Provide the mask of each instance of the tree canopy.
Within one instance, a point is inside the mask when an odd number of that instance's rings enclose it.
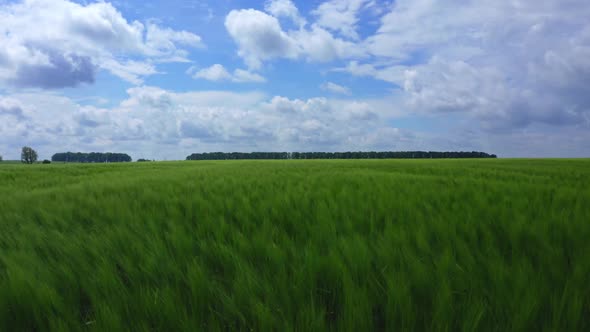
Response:
[[[22,148],[21,155],[21,162],[27,164],[32,164],[36,162],[38,158],[38,156],[37,152],[33,149],[30,147],[26,146]]]
[[[246,153],[238,152],[226,153],[222,152],[202,153],[194,153],[186,157],[186,160],[229,160],[252,159],[429,159],[458,158],[498,158],[493,154],[489,154],[482,152],[433,152],[417,151],[377,152],[373,151],[367,152],[362,152],[357,152],[256,152]]]
[[[111,152],[104,153],[90,152],[92,153],[70,152],[63,153],[57,153],[52,156],[52,162],[66,162],[89,163],[94,163],[117,162],[131,162],[132,158],[128,155],[123,153],[109,153]]]

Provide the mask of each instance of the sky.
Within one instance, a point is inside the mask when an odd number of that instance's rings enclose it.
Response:
[[[6,159],[19,159],[21,146],[32,146],[43,160],[58,152],[121,152],[139,158],[166,160],[183,159],[193,152],[312,151],[393,151],[410,150],[443,151],[483,151],[503,157],[590,157],[590,3],[586,0],[312,0],[308,1],[186,0],[150,1],[139,0],[85,1],[55,0],[0,0],[0,154]]]

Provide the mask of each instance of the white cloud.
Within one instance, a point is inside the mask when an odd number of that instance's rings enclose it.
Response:
[[[267,0],[265,3],[265,10],[273,16],[278,18],[285,17],[290,19],[296,24],[300,26],[304,25],[306,20],[301,17],[297,8],[292,1],[288,0]]]
[[[357,58],[364,58],[367,54],[364,48],[352,42],[336,38],[328,31],[314,24],[311,29],[292,32],[293,37],[296,39],[303,53],[309,60],[319,62],[326,62],[338,59]]]
[[[334,37],[329,31],[314,23],[309,29],[302,26],[297,30],[287,31],[283,30],[277,18],[260,11],[252,9],[233,10],[226,16],[225,27],[238,46],[238,55],[242,57],[250,68],[259,69],[264,61],[280,58],[284,58],[293,60],[304,57],[312,61],[325,62],[337,59],[358,58],[364,58],[367,54],[366,49],[352,42]],[[284,15],[279,10],[274,13]]]
[[[206,91],[178,93],[154,87],[136,87],[128,90],[128,97],[120,104],[110,108],[82,105],[64,97],[48,94],[17,94],[10,97],[0,97],[0,129],[4,133],[0,149],[6,157],[15,154],[23,144],[29,144],[38,149],[44,159],[61,150],[82,151],[114,151],[127,152],[136,157],[165,158],[181,158],[193,152],[219,150],[225,151],[234,150],[248,151],[261,150],[338,150],[361,149],[360,142],[366,141],[365,137],[383,127],[381,115],[374,110],[375,104],[370,101],[353,101],[323,98],[293,99],[279,96],[269,97],[257,92],[241,93],[222,91]],[[16,119],[22,116],[28,117],[26,121]]]
[[[6,122],[8,117],[12,118],[12,120],[24,120],[28,117],[25,110],[24,110],[22,105],[19,101],[12,98],[0,98],[0,117],[5,117],[3,118]]]
[[[371,3],[371,1],[365,0],[331,0],[323,3],[311,13],[317,17],[316,25],[338,32],[343,36],[355,40],[359,39],[359,36],[357,32],[358,14],[362,7]]]
[[[375,67],[371,65],[352,62],[345,68],[336,70],[349,72],[357,76],[369,76],[395,84],[400,87],[395,94],[399,96],[400,106],[415,114],[436,114],[461,113],[464,120],[471,120],[472,125],[485,130],[502,131],[526,127],[535,123],[542,123],[556,125],[572,125],[589,126],[588,115],[590,109],[590,100],[585,93],[571,92],[586,89],[585,85],[575,89],[575,75],[570,75],[568,83],[554,79],[548,80],[546,85],[542,79],[535,76],[534,82],[528,82],[527,75],[532,75],[531,70],[525,67],[524,83],[510,79],[510,73],[491,65],[476,66],[464,61],[446,59],[435,56],[426,64],[411,66],[403,66]],[[554,84],[567,84],[563,91]]]
[[[202,47],[201,38],[195,34],[185,31],[176,31],[169,28],[162,28],[155,24],[149,22],[145,35],[146,54],[152,56],[160,57],[166,60],[182,62],[186,62],[187,51],[178,48],[177,45],[182,45],[190,47]]]
[[[223,66],[219,64],[215,64],[210,67],[199,70],[195,73],[194,72],[193,78],[200,78],[212,81],[220,81],[227,80],[231,79],[231,76]]]
[[[340,71],[347,72],[355,76],[376,76],[378,71],[377,70],[372,64],[361,64],[360,65],[358,61],[350,61],[348,65],[344,68],[338,68],[333,70],[336,71]]]
[[[320,87],[322,90],[327,91],[332,93],[348,95],[351,93],[349,88],[346,87],[332,82],[324,82]]]
[[[241,69],[237,69],[231,74],[220,64],[215,64],[211,66],[200,70],[195,69],[195,67],[191,67],[187,72],[191,76],[196,79],[204,79],[217,82],[224,81],[230,81],[238,83],[262,83],[266,81],[265,78],[258,74],[248,71]]]
[[[398,0],[378,11],[376,1],[344,0],[323,2],[311,13],[316,20],[296,30],[284,31],[276,18],[255,10],[232,11],[225,22],[229,32],[240,47],[240,54],[248,65],[257,68],[265,61],[275,58],[302,59],[318,62],[351,59],[346,67],[334,70],[350,73],[355,76],[366,76],[394,84],[395,93],[401,103],[400,107],[416,114],[460,112],[486,130],[507,130],[526,127],[538,123],[565,125],[576,123],[588,126],[590,106],[590,91],[586,83],[590,78],[590,25],[587,19],[590,14],[590,6],[582,0],[572,0],[566,3],[555,0],[536,2],[468,1]],[[359,16],[365,9],[375,13],[383,13],[376,33],[362,41],[357,32]],[[290,17],[298,12],[291,2],[267,2],[267,11],[278,17]],[[229,30],[228,21],[251,22]]]
[[[241,69],[236,69],[233,74],[233,76],[232,81],[240,83],[241,82],[252,82],[261,83],[266,82],[266,79],[262,76],[258,74],[248,71]]]
[[[590,100],[590,89],[586,83],[590,78],[590,24],[587,18],[590,13],[590,5],[581,0],[573,0],[566,3],[554,0],[546,0],[539,2],[465,1],[399,0],[394,3],[389,12],[383,16],[377,33],[362,43],[373,56],[373,61],[350,61],[346,67],[334,70],[347,72],[355,76],[366,76],[398,85],[402,106],[416,114],[457,112],[474,126],[490,131],[508,131],[540,124],[589,126]]]
[[[295,59],[299,56],[300,51],[296,41],[284,32],[276,18],[260,11],[252,9],[244,10],[232,10],[227,16],[225,22],[225,26],[230,35],[238,45],[238,54],[243,57],[250,68],[256,69],[260,67],[263,60],[267,60],[278,57]]]
[[[63,151],[103,151],[126,152],[135,158],[180,159],[193,152],[214,151],[298,151],[399,150],[482,150],[509,156],[582,156],[590,153],[586,141],[590,139],[589,130],[570,123],[565,131],[550,131],[548,125],[533,124],[527,128],[509,133],[483,132],[476,127],[438,128],[443,132],[435,134],[405,130],[395,126],[396,119],[395,100],[354,100],[319,98],[295,99],[279,96],[270,97],[258,92],[242,93],[223,91],[205,91],[178,93],[154,87],[129,88],[127,98],[117,106],[107,108],[79,104],[68,98],[53,94],[41,93],[0,96],[0,131],[3,135],[0,145],[0,153],[7,159],[17,158],[21,146],[30,145],[40,152],[40,158],[49,158],[53,153]],[[435,116],[431,121],[440,123]]]
[[[136,83],[142,82],[142,78],[157,72],[151,63],[163,61],[186,61],[187,51],[179,46],[196,47],[201,45],[200,37],[187,31],[176,31],[151,23],[143,24],[137,21],[128,22],[117,9],[107,2],[98,2],[85,5],[65,0],[27,0],[25,1],[0,5],[0,44],[4,46],[0,51],[0,83],[29,87],[56,88],[75,86],[81,83],[93,83],[96,69],[104,69],[126,80]]]
[[[134,84],[138,85],[143,82],[143,78],[158,73],[154,65],[148,62],[128,60],[118,61],[112,58],[107,57],[101,60],[101,68],[102,68],[123,79]]]
[[[403,86],[405,80],[406,72],[411,72],[413,67],[396,65],[390,66],[377,66],[367,63],[361,64],[357,61],[350,61],[346,67],[333,69],[332,71],[341,72],[346,72],[354,76],[366,77],[370,77]]]

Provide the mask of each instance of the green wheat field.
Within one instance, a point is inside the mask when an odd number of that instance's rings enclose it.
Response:
[[[22,165],[0,163],[0,331],[477,331],[590,331],[590,160],[497,160],[198,161],[84,165],[80,164]]]

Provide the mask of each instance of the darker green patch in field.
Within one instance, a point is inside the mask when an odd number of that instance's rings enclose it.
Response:
[[[283,331],[316,330],[383,331],[411,330],[558,331],[590,330],[590,160],[379,160],[319,161],[264,161],[145,163],[121,165],[0,165],[0,331],[112,331],[119,330],[152,331]]]

